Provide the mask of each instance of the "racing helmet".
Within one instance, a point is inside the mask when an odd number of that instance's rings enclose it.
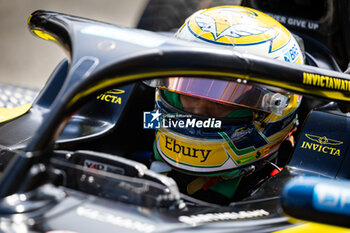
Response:
[[[174,169],[187,174],[199,176],[219,176],[229,178],[234,178],[243,174],[241,170],[262,161],[273,159],[281,143],[295,127],[296,119],[296,112],[301,100],[301,96],[286,92],[278,92],[263,87],[230,81],[201,78],[179,77],[172,77],[165,79],[158,79],[147,81],[148,85],[156,87],[156,108],[161,114],[162,123],[156,134],[154,149],[156,159],[163,161]],[[256,10],[240,6],[221,6],[198,11],[189,17],[176,33],[175,37],[192,41],[198,41],[242,52],[299,64],[303,63],[303,55],[297,42],[291,33],[278,22],[271,17]],[[181,95],[204,99],[212,102],[232,107],[232,112],[223,117],[211,116],[205,116],[186,111],[180,99]],[[174,122],[184,122],[182,127],[174,125]]]

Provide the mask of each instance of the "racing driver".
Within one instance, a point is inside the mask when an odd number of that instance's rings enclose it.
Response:
[[[272,176],[279,168],[275,165],[282,153],[278,153],[281,144],[288,138],[296,126],[296,112],[300,104],[301,96],[286,92],[278,92],[261,87],[230,81],[183,77],[173,77],[165,79],[153,80],[146,83],[151,86],[156,87],[156,109],[162,114],[161,119],[166,122],[183,120],[190,115],[190,124],[186,127],[161,127],[156,132],[156,138],[154,144],[154,160],[151,165],[151,169],[155,171],[165,173],[177,182],[181,192],[196,198],[213,203],[224,204],[241,199],[253,193],[263,181]],[[240,6],[222,6],[198,11],[190,16],[176,33],[175,37],[187,40],[196,41],[242,52],[293,63],[303,64],[304,60],[302,52],[296,40],[290,32],[270,16],[256,10]],[[200,124],[194,124],[198,121],[221,121],[220,127],[213,127],[213,122],[209,128]]]

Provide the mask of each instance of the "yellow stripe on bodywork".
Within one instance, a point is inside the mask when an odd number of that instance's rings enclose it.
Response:
[[[54,38],[54,37],[43,31],[37,30],[32,30],[33,32],[34,33],[39,37],[45,40],[50,40],[56,42],[58,41]]]
[[[0,108],[0,123],[2,123],[20,116],[24,114],[30,109],[32,105],[30,104],[25,104],[27,105],[23,105],[12,108]]]
[[[340,91],[335,90],[331,89],[328,90],[314,89],[310,86],[308,88],[305,84],[304,87],[296,86],[292,84],[285,83],[271,80],[265,80],[253,77],[248,77],[247,80],[253,81],[258,83],[263,84],[269,85],[286,89],[302,93],[314,95],[316,96],[328,98],[333,100],[348,101],[349,101],[350,98]]]
[[[315,223],[304,223],[306,224],[302,224],[298,225],[282,230],[274,232],[275,233],[308,233],[312,232],[317,233],[346,233],[346,232],[350,233],[350,229],[349,228],[345,228],[328,225]]]
[[[131,75],[119,76],[112,78],[108,80],[104,80],[94,86],[79,93],[71,99],[67,106],[68,108],[75,103],[80,99],[98,90],[127,81],[136,81],[140,79],[148,78],[162,77],[166,76],[187,75],[201,75],[221,76],[225,76],[232,77],[236,79],[240,78],[249,80],[249,76],[240,74],[226,73],[227,72],[200,71],[192,70],[194,71],[184,70],[178,70],[176,71],[164,71],[145,73],[135,74]]]
[[[159,77],[170,76],[183,75],[181,76],[194,75],[199,76],[199,75],[222,76],[231,77],[235,79],[240,79],[273,86],[284,88],[288,90],[296,91],[302,93],[310,93],[316,96],[329,98],[335,100],[350,101],[350,98],[343,93],[339,91],[333,90],[327,90],[313,89],[309,87],[301,87],[294,84],[289,84],[272,80],[265,79],[261,79],[247,75],[237,74],[238,73],[217,72],[213,71],[193,70],[192,71],[186,70],[178,70],[176,71],[164,71],[135,74],[131,75],[119,76],[112,78],[108,80],[104,80],[94,86],[79,93],[71,99],[71,100],[67,105],[68,108],[75,103],[81,98],[99,90],[104,88],[124,82],[129,81],[135,81],[146,78],[154,78]],[[299,85],[303,85],[302,83]]]

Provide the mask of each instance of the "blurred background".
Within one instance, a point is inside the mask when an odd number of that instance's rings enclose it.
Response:
[[[137,23],[142,12],[148,0],[58,0],[0,0],[0,83],[12,84],[31,88],[40,89],[44,84],[55,67],[65,56],[61,48],[52,42],[45,41],[33,36],[29,31],[27,27],[27,20],[29,15],[35,10],[40,9],[51,10],[103,21],[111,23],[130,27],[134,27]]]

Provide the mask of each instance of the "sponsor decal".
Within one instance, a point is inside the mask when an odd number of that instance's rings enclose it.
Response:
[[[237,138],[241,138],[247,135],[252,133],[253,132],[253,128],[242,127],[242,128],[237,129],[231,134],[230,138],[233,139]]]
[[[255,218],[259,217],[268,216],[270,213],[262,209],[258,209],[260,210],[246,211],[232,212],[214,213],[202,214],[186,216],[181,216],[178,218],[180,222],[187,223],[187,224],[196,225],[198,224],[211,222],[222,221],[237,220],[251,218]]]
[[[322,137],[314,135],[309,134],[305,134],[306,137],[311,140],[320,143],[318,144],[327,145],[339,145],[343,144],[343,142],[331,139],[329,139],[325,136]]]
[[[350,81],[338,78],[332,77],[316,74],[311,73],[303,72],[303,84],[311,86],[322,87],[335,90],[344,91],[350,91]]]
[[[198,141],[188,140],[177,136],[169,132],[161,132],[162,130],[157,132],[156,138],[158,151],[159,151],[161,155],[166,161],[175,166],[190,166],[193,168],[205,168],[209,170],[215,169],[222,166],[227,162],[231,163],[232,166],[235,166],[232,161],[228,158],[229,154],[225,152],[223,146],[227,147],[228,145],[219,144],[211,141],[200,141],[203,143],[198,143]]]
[[[98,170],[102,170],[107,171],[107,165],[102,163],[100,163],[93,161],[89,160],[85,160],[84,163],[84,167],[89,168],[95,169]]]
[[[155,226],[151,224],[145,223],[116,215],[111,213],[106,212],[102,212],[102,211],[90,208],[84,207],[78,207],[76,210],[77,215],[91,219],[97,221],[105,223],[107,223],[131,230],[142,232],[149,233],[153,232],[155,230]]]
[[[102,163],[90,160],[85,160],[84,163],[84,167],[93,169],[106,171],[118,174],[124,174],[124,169],[117,167]]]
[[[156,111],[148,112],[144,112],[143,119],[143,125],[144,129],[149,129],[172,128],[221,128],[221,121],[214,118],[209,118],[205,120],[194,118],[190,115],[177,115],[171,114],[163,116],[158,110]]]
[[[199,162],[205,162],[207,159],[212,150],[195,148],[194,147],[182,145],[179,143],[174,139],[167,136],[165,136],[165,147],[166,149],[179,155],[179,156],[184,155],[182,156],[187,156],[195,158],[197,158],[201,161]]]
[[[320,136],[308,134],[304,134],[311,142],[303,141],[301,147],[301,148],[319,152],[325,154],[329,154],[335,156],[340,156],[340,149],[335,147],[335,146],[343,144],[343,142],[332,139],[330,139],[325,136]]]
[[[121,104],[122,102],[122,98],[118,95],[125,93],[125,91],[120,89],[113,89],[97,96],[97,99],[103,101],[112,103],[117,104]]]
[[[312,202],[314,207],[319,210],[323,211],[336,213],[350,215],[350,189],[330,184],[316,184],[314,189]]]
[[[291,47],[293,48],[288,49],[284,54],[284,59],[285,61],[295,63],[298,59],[300,54],[299,53],[298,48],[296,44],[295,44]]]

